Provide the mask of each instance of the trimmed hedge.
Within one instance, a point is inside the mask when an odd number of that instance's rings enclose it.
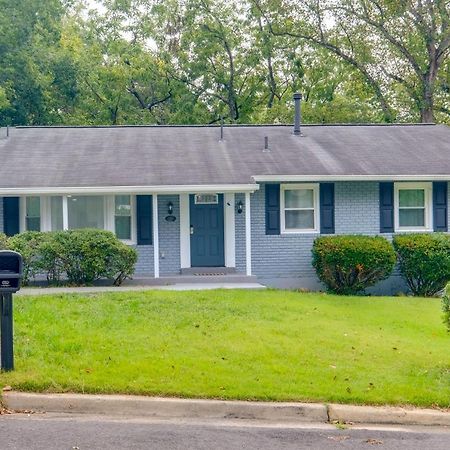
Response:
[[[313,265],[320,280],[327,286],[328,290],[337,294],[351,295],[361,293],[367,288],[388,277],[391,273],[396,261],[396,256],[391,244],[385,238],[377,236],[373,237],[360,235],[344,235],[342,236],[325,236],[317,238],[314,242],[312,251],[313,255]]]
[[[421,296],[434,296],[445,287],[446,283],[450,280],[450,235],[439,233],[417,233],[411,234],[398,235],[394,237],[393,244],[398,257],[399,265],[401,273],[408,285],[414,295]]]
[[[0,250],[4,250],[7,249],[7,245],[8,239],[6,235],[2,233],[0,233]]]
[[[73,285],[80,285],[91,284],[95,281],[103,278],[113,279],[115,285],[119,285],[127,278],[132,276],[137,259],[137,251],[123,243],[112,233],[108,231],[93,229],[83,229],[52,232],[25,232],[11,237],[8,241],[8,247],[22,254],[24,262],[24,285],[38,274],[46,275],[49,284],[60,284],[64,282]]]
[[[445,325],[446,325],[448,332],[450,332],[450,283],[448,284],[447,284],[442,297],[442,301],[443,319]]]

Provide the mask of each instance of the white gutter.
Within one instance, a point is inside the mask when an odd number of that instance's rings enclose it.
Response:
[[[138,186],[123,186],[63,187],[45,187],[23,188],[0,188],[0,196],[33,195],[33,194],[48,195],[105,194],[138,194],[191,193],[205,193],[248,192],[252,193],[259,189],[259,185],[255,184],[224,184],[222,185],[180,185]]]
[[[442,181],[450,181],[450,174],[446,174],[444,175],[261,175],[253,176],[254,182],[309,182],[332,181],[431,181],[435,180]]]

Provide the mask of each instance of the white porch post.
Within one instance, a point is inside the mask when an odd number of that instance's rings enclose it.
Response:
[[[66,195],[62,197],[62,202],[63,222],[63,230],[68,230],[69,227],[68,222],[68,195],[67,197]]]
[[[234,268],[236,264],[235,261],[235,193],[224,193],[224,231],[225,253],[225,266],[227,267]]]
[[[246,275],[250,277],[252,273],[251,252],[251,221],[250,198],[250,192],[245,192],[245,224],[246,246]]]
[[[153,194],[152,198],[153,232],[153,238],[154,260],[154,277],[159,278],[159,235],[158,212],[158,198],[157,194]]]
[[[180,197],[180,258],[181,268],[191,268],[190,245],[190,201],[188,193],[181,193],[179,199]]]

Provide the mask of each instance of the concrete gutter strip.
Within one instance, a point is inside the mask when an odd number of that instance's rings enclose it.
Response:
[[[412,409],[393,407],[376,407],[334,404],[330,404],[328,407],[329,418],[331,422],[335,421],[372,424],[387,424],[437,426],[450,426],[450,412],[446,412],[432,409]]]
[[[42,412],[104,414],[113,415],[170,418],[221,418],[271,420],[295,422],[328,422],[326,406],[321,404],[256,402],[181,399],[117,395],[52,394],[37,394],[13,392],[4,392],[2,401],[7,410],[20,411],[24,410]]]
[[[450,412],[428,409],[416,409],[410,408],[358,406],[352,405],[285,402],[253,402],[166,398],[120,395],[51,394],[24,393],[8,391],[3,393],[2,403],[7,410],[62,413],[94,414],[167,418],[236,419],[261,420],[296,423],[300,422],[321,423],[332,422],[374,424],[419,425],[450,426]]]

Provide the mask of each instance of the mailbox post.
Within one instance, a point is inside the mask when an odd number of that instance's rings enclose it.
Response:
[[[13,299],[12,294],[16,292],[20,289],[20,285],[23,273],[23,262],[22,257],[19,253],[4,250],[0,252],[0,309],[1,317],[0,321],[1,331],[1,370],[10,371],[14,369],[13,336]]]

